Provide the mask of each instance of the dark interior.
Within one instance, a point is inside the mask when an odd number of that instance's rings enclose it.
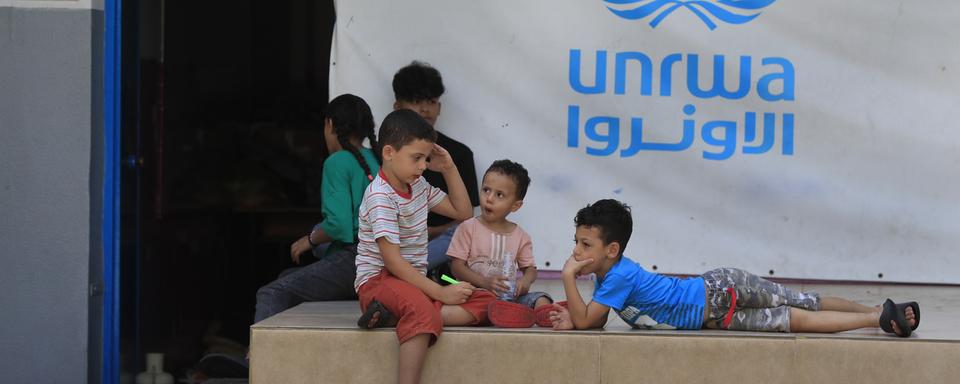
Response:
[[[292,266],[288,246],[320,219],[320,171],[326,151],[323,141],[321,112],[327,100],[330,44],[335,17],[332,1],[309,0],[165,2],[150,0],[123,3],[122,136],[124,163],[121,192],[121,353],[123,375],[133,375],[143,370],[145,352],[165,352],[165,368],[179,380],[207,353],[243,354],[248,341],[257,288],[275,278],[280,271]]]

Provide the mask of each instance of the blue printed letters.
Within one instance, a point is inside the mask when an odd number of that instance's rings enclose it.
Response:
[[[658,76],[659,85],[658,96],[669,97],[673,95],[674,73],[686,74],[686,93],[694,98],[738,100],[748,97],[753,89],[755,97],[770,103],[795,101],[795,72],[793,64],[783,57],[763,57],[757,66],[752,56],[741,56],[730,64],[725,55],[714,55],[712,62],[712,82],[701,77],[700,55],[694,54],[683,55],[676,53],[665,56],[659,63],[644,53],[629,51],[613,54],[614,73],[612,85],[614,95],[637,94],[641,96],[653,96],[653,76]],[[580,147],[581,120],[583,134],[591,143],[585,146],[586,154],[593,156],[610,156],[616,153],[621,157],[631,157],[642,151],[684,151],[692,146],[699,128],[699,138],[709,149],[703,150],[703,158],[713,160],[725,160],[736,154],[738,138],[744,139],[740,151],[744,154],[763,154],[773,149],[777,135],[777,113],[762,112],[762,133],[758,139],[758,112],[744,112],[742,120],[710,120],[698,125],[695,117],[696,107],[692,104],[685,104],[679,138],[669,142],[650,142],[644,139],[644,129],[667,129],[663,127],[644,127],[643,117],[632,117],[621,127],[621,119],[614,116],[595,116],[582,118],[581,106],[569,105],[567,109],[567,146],[573,148]],[[582,54],[579,49],[571,49],[569,56],[569,84],[572,90],[585,95],[607,94],[608,53],[603,50],[596,51],[592,80],[585,85],[581,68]],[[792,155],[794,150],[794,113],[780,113],[780,151],[782,155]],[[735,65],[738,76],[734,86],[728,88],[726,77],[728,65]]]

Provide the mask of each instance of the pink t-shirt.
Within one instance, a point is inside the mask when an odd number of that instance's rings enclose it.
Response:
[[[518,224],[511,233],[505,234],[495,232],[486,227],[476,218],[472,218],[465,221],[458,226],[454,234],[447,252],[449,256],[464,260],[471,270],[485,276],[502,274],[504,262],[514,263],[521,268],[535,265],[532,250],[532,239]]]

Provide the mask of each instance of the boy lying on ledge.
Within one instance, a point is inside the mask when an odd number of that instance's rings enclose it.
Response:
[[[616,200],[600,200],[580,210],[575,217],[575,248],[563,267],[562,278],[567,300],[566,307],[556,304],[549,314],[554,330],[601,328],[607,321],[609,309],[614,309],[623,320],[635,328],[656,329],[724,329],[745,331],[830,333],[877,326],[900,337],[909,337],[919,324],[920,316],[919,305],[915,302],[897,304],[889,299],[879,307],[869,307],[839,297],[821,297],[815,293],[798,292],[738,269],[722,268],[707,272],[698,277],[682,279],[647,272],[635,262],[622,255],[632,232],[631,208]],[[596,286],[591,303],[586,304],[577,289],[576,276],[596,273]]]

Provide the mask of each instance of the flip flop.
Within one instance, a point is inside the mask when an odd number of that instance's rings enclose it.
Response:
[[[905,317],[904,310],[911,303],[906,303],[898,305],[888,298],[884,303],[880,319],[880,326],[882,330],[889,333],[893,333],[900,337],[908,337],[911,335],[913,328],[909,324]],[[900,329],[902,333],[898,334],[895,331],[892,325],[890,323],[892,319]]]
[[[373,300],[359,319],[357,325],[362,328],[369,329],[384,327],[390,327],[396,324],[394,317],[379,301]],[[376,313],[379,313],[379,319],[374,323],[370,325],[370,321]]]

